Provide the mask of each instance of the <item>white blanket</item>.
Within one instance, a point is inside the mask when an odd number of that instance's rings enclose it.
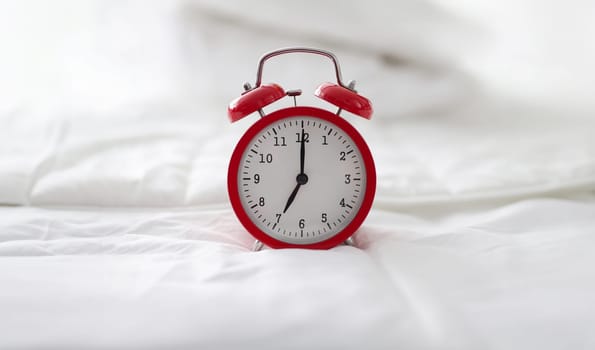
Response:
[[[595,310],[592,248],[595,243],[595,197],[529,200],[464,215],[459,211],[425,214],[400,214],[375,210],[356,238],[360,249],[344,246],[328,251],[279,250],[249,251],[251,241],[227,208],[65,210],[25,208],[1,209],[0,310],[0,348],[106,348],[333,349],[391,348],[422,349],[588,348],[595,341],[591,327]]]
[[[509,14],[510,4],[484,8],[476,4],[448,6],[437,1],[352,4],[338,11],[335,3],[220,2],[199,0],[162,2],[71,1],[0,6],[0,176],[0,349],[31,348],[64,349],[72,348],[368,349],[561,349],[592,348],[595,294],[593,246],[595,221],[595,121],[587,82],[593,81],[587,62],[594,52],[586,41],[574,47],[569,39],[590,29],[589,21],[569,7],[542,7],[525,0],[515,13],[535,13],[531,23]],[[229,125],[225,111],[227,103],[240,94],[243,81],[253,81],[258,56],[269,49],[293,45],[322,46],[338,54],[345,79],[358,79],[357,89],[373,101],[377,115],[369,122],[344,113],[368,141],[377,165],[378,187],[373,211],[355,237],[359,248],[341,246],[329,251],[280,250],[249,251],[253,241],[230,211],[225,185],[228,161],[235,143],[258,115]],[[317,57],[284,57],[266,67],[265,80],[305,90],[298,103],[330,108],[310,96],[317,84],[333,79],[331,65]],[[571,27],[550,41],[534,43],[552,18]],[[553,62],[559,62],[566,70],[551,71]],[[563,41],[567,57],[554,49]],[[265,110],[292,104],[289,99]]]

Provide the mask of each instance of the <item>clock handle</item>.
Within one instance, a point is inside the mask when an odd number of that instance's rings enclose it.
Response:
[[[351,80],[348,84],[343,84],[340,66],[337,57],[332,53],[328,51],[319,49],[299,47],[293,48],[285,48],[269,52],[262,56],[259,62],[257,71],[256,82],[254,88],[255,90],[261,86],[264,63],[269,59],[280,55],[292,53],[306,53],[322,55],[330,59],[334,65],[337,83],[336,84],[328,83],[323,83],[316,91],[314,95],[338,107],[336,114],[339,115],[343,109],[369,120],[373,113],[373,108],[371,103],[366,97],[359,95],[355,89],[355,81]],[[250,86],[248,82],[244,86]]]
[[[262,108],[288,95],[294,97],[294,104],[296,96],[302,93],[298,90],[286,92],[278,84],[262,84],[262,75],[265,62],[269,59],[279,55],[293,53],[305,53],[322,55],[330,59],[334,65],[337,83],[324,83],[316,90],[315,95],[320,98],[338,107],[336,114],[339,115],[344,109],[363,118],[370,119],[373,112],[371,102],[363,96],[359,95],[355,89],[355,81],[350,81],[347,85],[343,83],[339,63],[337,57],[332,53],[328,51],[319,49],[301,47],[287,48],[272,51],[262,56],[258,65],[255,87],[252,87],[249,82],[244,84],[244,91],[241,96],[231,102],[228,108],[228,115],[231,122],[237,121],[254,112],[258,111],[262,118],[265,114]]]
[[[337,80],[337,84],[343,87],[348,88],[342,81],[340,66],[337,57],[332,53],[328,51],[319,49],[300,47],[296,47],[294,48],[286,48],[280,49],[267,53],[261,57],[258,66],[255,87],[256,88],[260,86],[262,82],[262,75],[264,64],[268,59],[281,55],[291,53],[305,53],[316,54],[324,56],[330,59],[333,63]]]

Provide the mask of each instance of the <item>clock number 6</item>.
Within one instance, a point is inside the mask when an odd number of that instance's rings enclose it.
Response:
[[[305,227],[305,219],[300,219],[299,222],[299,228],[302,229]]]

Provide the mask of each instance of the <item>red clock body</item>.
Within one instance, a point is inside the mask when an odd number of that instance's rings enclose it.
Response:
[[[228,191],[233,210],[246,230],[259,241],[273,248],[297,248],[326,249],[336,246],[352,236],[361,225],[368,214],[372,205],[376,188],[376,170],[370,149],[358,131],[342,117],[321,108],[297,106],[278,110],[267,115],[252,125],[240,139],[233,152],[228,170]]]

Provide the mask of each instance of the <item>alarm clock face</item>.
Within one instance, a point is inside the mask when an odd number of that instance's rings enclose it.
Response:
[[[338,244],[352,235],[361,224],[370,209],[375,189],[375,169],[369,149],[357,131],[341,117],[320,109],[309,107],[295,107],[278,111],[259,120],[241,139],[233,155],[229,171],[229,189],[234,209],[243,224],[256,238],[273,247],[291,247],[328,248]]]

